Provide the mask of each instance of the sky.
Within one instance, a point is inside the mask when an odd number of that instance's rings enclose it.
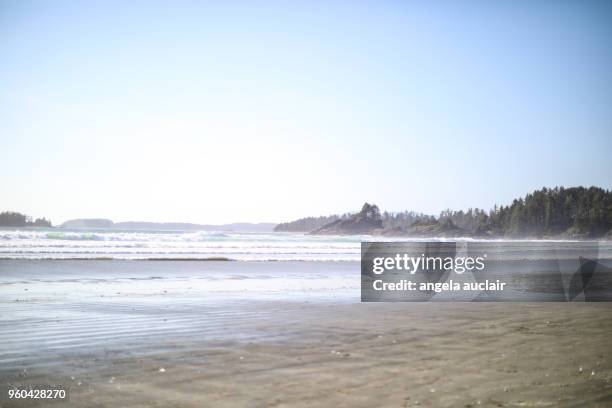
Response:
[[[586,185],[612,189],[612,3],[587,1],[412,1],[222,1],[0,1],[0,210],[14,210],[60,223],[71,218],[102,217],[120,221],[132,220],[207,223],[287,221],[305,216],[357,211],[366,200],[390,211],[411,210],[435,214],[444,209],[491,208],[542,187]]]

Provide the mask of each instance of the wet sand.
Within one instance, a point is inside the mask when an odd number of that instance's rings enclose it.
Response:
[[[76,282],[58,278],[64,293],[46,281],[5,282],[0,290],[0,385],[60,383],[70,388],[70,399],[51,406],[90,407],[377,407],[480,407],[612,406],[612,303],[413,303],[361,304],[349,298],[316,300],[232,297],[205,302],[196,286],[208,287],[208,281],[174,280],[155,270],[156,279],[143,286],[141,280],[97,281],[90,276]],[[44,406],[33,402],[0,400],[1,407]]]
[[[3,371],[2,383],[63,383],[70,387],[70,401],[59,405],[85,407],[108,406],[154,407],[183,406],[189,407],[282,406],[390,407],[423,406],[467,407],[472,406],[611,406],[612,399],[612,304],[316,304],[292,304],[265,303],[253,306],[262,312],[262,318],[249,316],[249,322],[238,322],[261,336],[231,340],[232,326],[225,340],[199,341],[197,335],[177,341],[171,332],[164,334],[163,343],[143,344],[138,349],[126,350],[107,348],[92,353],[72,354],[63,357],[61,365],[34,366],[25,372],[16,370]],[[33,406],[20,402],[1,406]]]

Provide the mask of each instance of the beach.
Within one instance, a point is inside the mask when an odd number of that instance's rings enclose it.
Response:
[[[69,389],[69,401],[54,402],[54,406],[202,407],[327,406],[355,407],[390,406],[474,407],[481,406],[609,406],[612,402],[612,304],[603,303],[359,303],[358,262],[338,262],[57,261],[1,260],[0,384],[13,385],[25,384],[59,384]],[[0,401],[1,406],[42,406],[39,401]]]
[[[404,408],[409,407],[612,408],[612,50],[612,1],[519,1],[515,2],[339,1],[4,1],[0,0],[0,175],[0,408]]]

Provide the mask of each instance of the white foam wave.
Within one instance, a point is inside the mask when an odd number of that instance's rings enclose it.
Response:
[[[130,231],[22,230],[0,230],[0,259],[195,259],[223,258],[241,261],[270,261],[283,260],[316,261],[358,261],[360,257],[360,241],[410,241],[414,242],[447,240],[443,238],[394,238],[375,236],[318,236],[283,233],[242,233],[221,231],[171,232]],[[526,249],[523,241],[503,241],[503,253],[510,254],[514,244],[520,253],[530,252],[537,253],[547,241],[529,241],[535,244]],[[501,240],[490,240],[490,255],[499,251]],[[478,241],[471,238],[455,239],[456,241],[473,242]]]

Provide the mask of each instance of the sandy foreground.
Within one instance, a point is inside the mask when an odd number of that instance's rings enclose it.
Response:
[[[359,303],[358,263],[253,263],[97,261],[0,261],[0,386],[59,384],[69,388],[69,401],[55,401],[51,406],[88,407],[455,407],[539,407],[612,406],[612,303]],[[40,402],[0,400],[0,407],[49,406]]]
[[[577,303],[573,304],[486,304],[482,303],[364,304],[251,302],[249,315],[231,317],[222,324],[227,335],[221,340],[199,336],[195,330],[182,337],[170,332],[158,334],[157,340],[132,344],[129,351],[119,347],[56,356],[58,361],[31,365],[25,372],[14,367],[2,371],[2,384],[44,384],[62,382],[70,387],[70,400],[52,406],[99,407],[192,407],[327,406],[338,407],[409,406],[474,407],[612,406],[612,304]],[[35,406],[22,401],[10,403],[4,400],[2,406]],[[240,333],[255,333],[251,337]]]

